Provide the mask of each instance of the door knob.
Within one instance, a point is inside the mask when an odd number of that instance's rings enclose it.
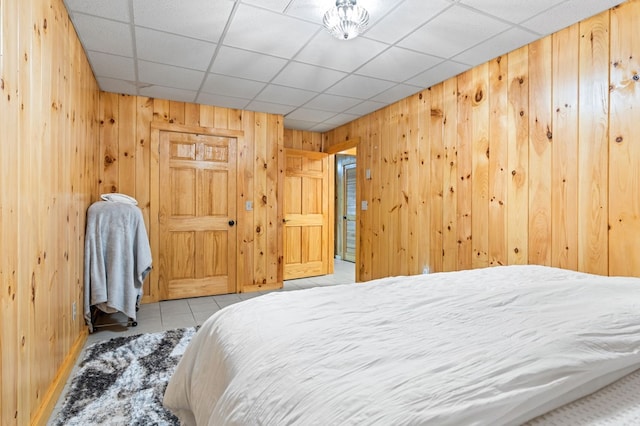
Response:
[[[233,220],[229,220],[228,224],[230,225],[228,226],[233,226],[235,225],[235,221]]]

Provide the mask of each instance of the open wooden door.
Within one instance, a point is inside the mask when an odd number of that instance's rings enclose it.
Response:
[[[286,149],[285,154],[284,224],[284,280],[328,274],[329,258],[329,192],[328,155],[323,153]]]
[[[236,291],[236,150],[237,139],[233,137],[170,131],[161,131],[159,139],[159,171],[158,175],[159,195],[159,288],[163,299],[171,299],[230,293]]]

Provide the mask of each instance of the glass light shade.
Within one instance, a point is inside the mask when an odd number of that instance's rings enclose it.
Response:
[[[337,0],[336,5],[325,13],[323,20],[323,24],[328,31],[335,37],[342,40],[348,40],[357,37],[367,26],[369,19],[369,14],[365,9],[357,5],[355,0]]]

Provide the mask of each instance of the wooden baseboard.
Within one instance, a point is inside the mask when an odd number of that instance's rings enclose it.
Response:
[[[53,381],[49,387],[44,397],[40,406],[34,415],[31,420],[31,425],[36,426],[42,426],[46,425],[68,380],[78,358],[84,347],[88,334],[88,329],[84,327],[58,371]]]

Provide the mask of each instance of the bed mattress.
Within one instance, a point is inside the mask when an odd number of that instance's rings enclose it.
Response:
[[[404,425],[427,424],[450,425],[517,425],[527,421],[549,424],[563,414],[561,409],[542,417],[536,417],[589,394],[640,367],[640,279],[603,277],[538,266],[511,266],[408,277],[393,277],[366,283],[300,291],[273,293],[225,308],[205,322],[188,347],[167,388],[164,402],[185,424],[212,425],[351,425]]]

